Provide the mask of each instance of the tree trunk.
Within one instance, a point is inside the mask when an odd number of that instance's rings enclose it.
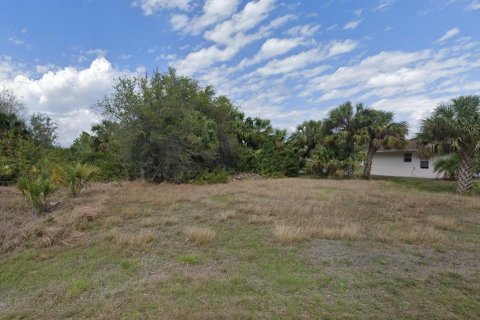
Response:
[[[462,193],[468,192],[472,189],[473,185],[473,162],[471,157],[467,155],[460,155],[460,160],[459,167],[457,173],[457,192]]]
[[[346,178],[351,178],[354,176],[355,172],[355,142],[352,137],[347,139],[346,143],[347,147],[347,153],[350,158],[353,164],[349,164],[345,173]]]
[[[371,170],[373,161],[373,157],[376,151],[374,148],[369,147],[367,154],[366,161],[364,166],[363,177],[366,179],[370,179],[371,175]]]

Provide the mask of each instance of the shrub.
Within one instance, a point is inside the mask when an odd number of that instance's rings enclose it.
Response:
[[[48,196],[57,190],[57,188],[52,178],[50,173],[46,170],[39,170],[34,168],[30,174],[22,176],[18,179],[17,187],[22,193],[26,197],[27,201],[33,206],[38,213],[43,213],[48,209],[48,205],[47,200]]]
[[[229,180],[229,173],[224,170],[220,169],[216,169],[213,171],[204,171],[204,173],[198,178],[194,180],[193,179],[193,183],[198,185],[213,184],[227,183]]]
[[[58,180],[60,184],[66,188],[70,196],[74,197],[78,196],[78,195],[83,188],[87,187],[89,183],[95,179],[99,175],[99,170],[97,167],[86,164],[75,163],[77,164],[67,164],[60,168],[58,175]]]

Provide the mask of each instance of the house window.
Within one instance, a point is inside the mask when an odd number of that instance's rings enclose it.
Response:
[[[421,160],[420,163],[420,168],[423,169],[429,169],[429,161],[427,160]]]
[[[412,153],[404,153],[404,162],[412,162]]]

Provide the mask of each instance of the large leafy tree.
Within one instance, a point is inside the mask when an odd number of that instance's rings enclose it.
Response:
[[[418,143],[422,147],[424,152],[432,154],[447,154],[452,153],[458,155],[459,160],[459,164],[456,176],[457,187],[457,191],[462,193],[467,192],[473,187],[473,180],[474,162],[480,151],[480,96],[462,96],[452,99],[450,103],[438,106],[433,112],[431,116],[423,120],[420,132],[418,135]]]
[[[354,172],[354,164],[356,159],[355,154],[356,141],[358,140],[357,136],[362,128],[366,127],[368,123],[368,119],[366,116],[366,109],[363,104],[359,103],[354,106],[351,102],[346,102],[330,111],[327,117],[324,121],[324,127],[331,140],[335,142],[336,146],[340,148],[343,155],[341,156],[342,160],[345,160],[350,163],[347,167],[346,174],[347,178],[353,176]]]
[[[386,149],[395,148],[400,148],[404,146],[406,142],[406,136],[408,133],[408,126],[406,122],[393,122],[394,114],[390,112],[371,109],[365,109],[363,116],[366,126],[360,129],[357,134],[357,138],[360,142],[364,142],[367,146],[367,153],[363,173],[363,177],[369,179],[371,175],[372,164],[375,153],[382,147]]]

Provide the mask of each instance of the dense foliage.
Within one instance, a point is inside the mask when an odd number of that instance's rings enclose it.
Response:
[[[250,172],[268,176],[294,176],[301,174],[341,179],[361,175],[369,179],[374,155],[380,148],[401,148],[406,142],[408,127],[405,122],[395,122],[393,113],[346,102],[330,110],[325,119],[304,121],[291,133],[273,127],[268,119],[246,117],[226,96],[217,96],[212,86],[202,86],[194,79],[176,74],[174,68],[165,73],[155,72],[150,76],[117,79],[112,93],[98,102],[94,108],[102,115],[102,121],[92,127],[90,132],[82,132],[68,149],[56,145],[57,125],[45,114],[33,114],[27,121],[21,114],[24,104],[9,90],[0,90],[0,182],[5,183],[18,181],[27,190],[27,179],[33,189],[33,183],[49,185],[41,174],[32,177],[32,168],[40,168],[55,164],[57,176],[55,187],[65,187],[73,197],[93,178],[108,181],[126,179],[141,179],[154,182],[172,182],[217,183],[227,181],[230,174],[237,172]],[[478,96],[454,98],[451,105],[438,107],[432,116],[424,121],[418,142],[432,153],[454,153],[454,158],[436,163],[435,170],[450,179],[472,175],[479,157]],[[467,190],[472,185],[467,179]]]

